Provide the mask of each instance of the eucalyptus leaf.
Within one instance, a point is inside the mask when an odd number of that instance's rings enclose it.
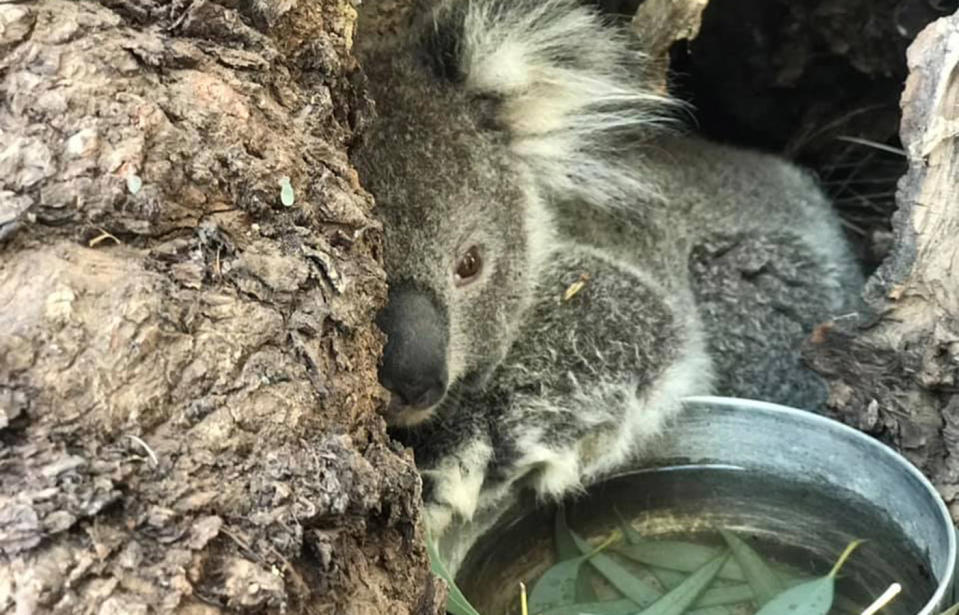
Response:
[[[581,603],[562,606],[551,609],[542,613],[542,615],[579,615],[583,614],[594,615],[633,615],[638,612],[640,607],[634,602],[628,599],[621,599],[617,600]],[[536,611],[532,612],[537,615]]]
[[[636,615],[639,609],[633,601],[625,599],[574,604],[556,608],[537,615]],[[686,615],[714,615],[718,612],[714,606],[704,608],[696,608],[686,612]]]
[[[681,584],[689,575],[683,572],[673,570],[665,568],[655,567],[649,567],[650,572],[660,583],[667,591]]]
[[[860,615],[864,609],[864,606],[843,595],[839,594],[834,597],[834,610],[837,610],[848,615]],[[798,575],[794,570],[788,571],[784,568],[776,567],[777,573],[786,589],[814,580],[815,577],[803,575]]]
[[[576,603],[576,582],[580,574],[580,569],[583,563],[590,556],[582,555],[575,558],[561,561],[550,568],[542,575],[533,587],[529,595],[529,608],[534,613],[539,613],[555,607]]]
[[[693,605],[699,608],[733,605],[751,601],[755,598],[752,588],[747,584],[738,584],[725,587],[719,587],[707,589]]]
[[[753,593],[751,587],[747,584],[738,584],[725,586],[708,588],[693,605],[706,614],[719,612],[712,609],[753,601]],[[668,590],[672,589],[684,581],[688,575],[684,573],[668,569],[651,567],[650,571],[657,580]],[[713,584],[717,583],[714,579]]]
[[[597,553],[589,559],[589,564],[606,579],[609,583],[626,597],[636,603],[639,608],[643,608],[659,599],[663,594],[644,579],[639,578],[611,557],[603,553]],[[570,533],[575,543],[583,554],[591,553],[593,549],[589,544],[575,533],[571,531]]]
[[[848,544],[842,553],[841,553],[833,567],[830,571],[827,576],[834,577],[837,575],[846,561],[857,547],[865,541],[858,539]]]
[[[856,540],[847,546],[829,573],[822,577],[793,587],[782,592],[763,605],[756,615],[827,615],[832,606],[835,592],[835,577],[847,559],[862,541]]]
[[[681,572],[691,573],[715,557],[722,549],[699,544],[675,540],[656,540],[640,538],[640,542],[636,544],[627,544],[611,548],[612,551],[620,554],[635,562],[655,567]],[[790,566],[770,563],[770,567],[774,570],[783,587],[788,587],[814,579],[814,577],[803,575],[796,569]],[[734,558],[727,561],[717,578],[729,581],[745,581],[746,579],[738,563]]]
[[[566,519],[565,508],[558,505],[554,519],[554,544],[558,561],[576,558],[584,555],[579,549],[570,534]]]
[[[716,615],[734,613],[729,607],[720,607],[710,606],[712,607],[694,608],[685,612],[684,615]]]
[[[560,506],[556,512],[554,524],[554,538],[557,557],[560,561],[579,557],[583,554],[577,546],[570,533],[565,514],[565,509]],[[581,567],[576,579],[575,602],[597,602],[597,597],[589,576],[591,570],[587,567]]]
[[[746,580],[752,588],[758,606],[762,606],[781,593],[784,587],[776,573],[768,566],[763,558],[744,541],[733,533],[726,530],[719,530],[732,551],[733,555],[744,575]]]
[[[955,615],[959,614],[959,603],[953,605],[941,613],[941,615]]]
[[[769,601],[758,611],[756,615],[826,615],[831,607],[834,595],[835,577],[827,576],[795,586],[779,594]]]
[[[636,545],[647,541],[639,534],[628,520],[627,520],[614,505],[613,510],[618,519],[621,531],[622,531],[625,541],[630,545]]]
[[[432,572],[446,582],[448,586],[448,592],[447,611],[453,615],[480,615],[468,601],[457,586],[452,576],[444,565],[433,540],[427,535],[426,545]]]
[[[728,558],[730,553],[724,553],[702,567],[692,574],[679,585],[671,590],[650,606],[642,611],[639,615],[683,615],[687,610],[706,589],[716,576]]]
[[[721,553],[722,549],[693,543],[674,540],[651,540],[643,539],[637,544],[629,544],[616,547],[612,550],[638,563],[683,572],[691,573],[697,570]],[[745,578],[741,569],[734,559],[729,559],[720,571],[717,577],[728,580],[744,581]]]
[[[729,608],[725,606],[708,606],[710,607],[697,608],[690,610],[684,611],[684,615],[730,615],[731,612]]]

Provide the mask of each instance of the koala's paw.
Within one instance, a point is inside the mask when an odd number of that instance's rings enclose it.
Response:
[[[426,527],[432,537],[442,536],[453,523],[453,509],[446,505],[433,502],[426,502],[424,506],[424,519]]]
[[[434,467],[420,470],[427,487],[425,501],[427,525],[434,537],[441,535],[454,519],[471,520],[477,508],[488,464],[492,456],[492,448],[484,441],[475,441],[465,445],[455,454],[442,458]]]

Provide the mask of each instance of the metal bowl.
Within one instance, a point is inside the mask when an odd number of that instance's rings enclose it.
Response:
[[[701,397],[687,399],[686,409],[633,467],[627,468],[590,489],[588,494],[566,505],[570,524],[588,536],[607,532],[615,525],[612,504],[634,519],[640,530],[651,536],[695,533],[702,528],[727,527],[758,537],[774,537],[786,560],[793,548],[828,565],[852,538],[867,538],[859,556],[850,559],[845,570],[860,581],[851,591],[864,601],[877,596],[893,581],[900,581],[905,589],[892,613],[935,615],[951,601],[956,559],[956,536],[948,510],[928,480],[908,461],[878,441],[840,423],[812,413],[768,403],[731,398]],[[554,507],[524,497],[472,547],[458,572],[457,583],[483,615],[495,615],[514,611],[517,581],[534,579],[553,562],[552,541]]]

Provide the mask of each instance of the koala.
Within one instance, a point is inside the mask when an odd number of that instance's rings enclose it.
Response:
[[[377,114],[351,152],[363,183],[374,195],[383,225],[389,298],[377,321],[387,337],[379,378],[392,397],[385,414],[395,436],[412,448],[423,479],[427,526],[454,571],[470,546],[524,488],[550,500],[575,492],[640,455],[692,395],[718,393],[816,408],[826,396],[822,383],[800,363],[799,346],[815,324],[849,309],[861,280],[829,204],[809,175],[777,157],[711,143],[687,133],[678,121],[680,105],[652,87],[640,42],[576,0],[445,0],[419,3],[416,18],[396,36],[359,32],[358,51]]]

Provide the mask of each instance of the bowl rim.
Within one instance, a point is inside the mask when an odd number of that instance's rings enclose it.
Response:
[[[881,454],[892,456],[903,469],[924,486],[929,496],[933,499],[939,512],[940,520],[947,528],[947,568],[945,576],[939,583],[932,597],[916,615],[935,615],[939,609],[946,608],[947,593],[954,584],[957,561],[957,531],[944,500],[926,476],[907,459],[894,449],[875,438],[837,420],[809,411],[769,402],[733,397],[711,396],[690,396],[682,399],[683,406],[690,404],[697,404],[754,410],[777,414],[784,414],[818,424],[841,433],[860,442]]]

